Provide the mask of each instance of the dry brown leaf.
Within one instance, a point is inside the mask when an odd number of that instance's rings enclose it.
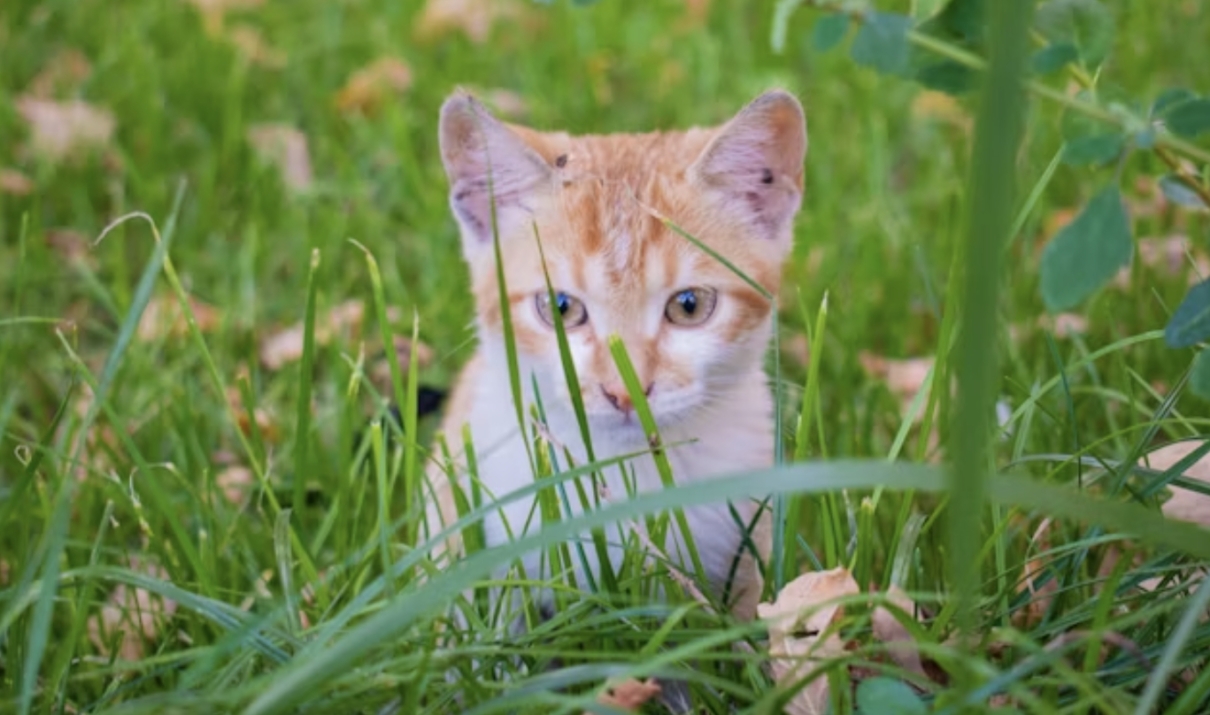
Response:
[[[170,338],[182,338],[189,334],[189,327],[185,315],[175,295],[165,292],[153,296],[146,305],[137,327],[136,335],[141,340],[149,342]],[[218,328],[223,320],[219,309],[189,296],[189,306],[199,330],[204,333],[211,332]]]
[[[905,670],[927,677],[924,667],[913,637],[897,616],[884,606],[877,606],[871,616],[871,625],[874,636],[887,645],[887,652],[898,665]],[[888,601],[909,616],[913,616],[915,612],[915,603],[897,586],[891,586],[886,595]]]
[[[25,196],[31,194],[34,188],[34,182],[24,174],[16,170],[4,168],[0,170],[0,193],[3,193],[15,196]]]
[[[1190,522],[1210,528],[1210,497],[1181,487],[1171,486],[1173,494],[1162,506],[1163,514],[1169,518]],[[1158,471],[1167,471],[1203,445],[1200,440],[1188,440],[1167,445],[1147,454],[1139,464]],[[1210,484],[1210,455],[1202,457],[1184,472],[1183,476],[1189,479]]]
[[[428,0],[414,26],[414,36],[420,40],[432,40],[454,31],[460,31],[474,43],[481,44],[487,41],[494,25],[502,20],[519,18],[525,14],[523,6],[514,0]]]
[[[118,652],[120,659],[130,662],[142,660],[145,652],[145,642],[155,640],[163,622],[175,613],[177,606],[175,602],[150,593],[144,589],[119,584],[99,612],[88,619],[88,630],[90,639],[101,655],[109,655],[108,649],[114,640],[113,634],[117,629],[123,632],[118,641]],[[167,580],[167,573],[157,565],[142,566],[137,558],[131,558],[131,569],[160,580]]]
[[[264,0],[186,0],[197,9],[203,20],[203,24],[207,33],[213,36],[221,33],[225,16],[230,11],[244,10],[254,8],[263,4]]]
[[[92,71],[91,64],[81,51],[73,49],[66,49],[58,52],[47,62],[29,84],[27,91],[31,96],[43,99],[58,97],[71,96],[90,75]]]
[[[1084,335],[1088,329],[1088,319],[1080,315],[1072,313],[1059,313],[1053,316],[1045,315],[1039,317],[1037,323],[1040,328],[1051,330],[1057,338],[1066,338],[1075,335]]]
[[[652,679],[641,681],[631,678],[608,686],[597,698],[598,703],[631,712],[637,712],[647,702],[660,695],[661,691],[660,685]]]
[[[246,435],[251,435],[253,420],[264,441],[275,443],[280,440],[280,432],[276,420],[270,412],[264,408],[254,405],[254,414],[250,418],[245,408],[239,387],[231,386],[227,389],[226,396],[228,405],[237,417],[237,424],[240,430]],[[246,375],[246,366],[242,366],[240,372]]]
[[[30,127],[30,147],[36,155],[55,162],[63,161],[77,154],[106,147],[111,142],[116,126],[116,120],[109,110],[95,106],[81,100],[54,101],[27,95],[17,99],[16,106],[18,112]]]
[[[858,356],[860,364],[870,377],[883,380],[891,392],[899,399],[902,412],[906,413],[911,403],[923,387],[935,362],[935,357],[923,357],[903,359],[891,359],[862,350]],[[923,417],[923,411],[916,416],[917,421]]]
[[[1058,592],[1058,582],[1054,577],[1039,585],[1035,583],[1044,576],[1046,562],[1043,556],[1034,556],[1026,565],[1017,592],[1028,591],[1032,597],[1027,605],[1013,613],[1011,620],[1014,626],[1026,630],[1041,622]],[[1050,537],[1052,522],[1051,518],[1046,518],[1037,527],[1030,540],[1030,552],[1037,554],[1048,554],[1052,548]]]
[[[335,306],[316,319],[315,332],[315,341],[317,346],[327,344],[339,334],[355,335],[359,333],[364,317],[364,305],[360,300],[350,299]],[[304,345],[304,325],[300,322],[271,334],[261,341],[259,355],[261,362],[265,367],[275,370],[287,364],[301,359]]]
[[[400,368],[402,374],[406,375],[412,360],[418,360],[418,366],[422,368],[430,364],[434,357],[433,349],[421,342],[414,343],[408,338],[396,335],[394,339],[395,348]],[[391,381],[390,361],[384,350],[384,356],[377,361],[371,371],[370,376],[375,385],[387,392]]]
[[[247,138],[258,157],[264,162],[277,168],[285,185],[290,189],[301,192],[308,190],[313,181],[313,175],[307,140],[304,134],[294,127],[280,123],[262,123],[251,126],[247,132]]]
[[[772,603],[760,603],[757,608],[758,617],[769,622],[769,650],[771,675],[780,686],[791,687],[808,676],[824,661],[845,652],[845,644],[835,632],[824,635],[843,614],[843,607],[836,599],[859,593],[859,587],[849,572],[841,567],[827,571],[806,573],[787,584]],[[829,682],[823,673],[818,673],[813,680],[799,691],[784,710],[791,715],[816,715],[826,712],[829,702]]]
[[[59,255],[70,263],[92,264],[94,256],[91,250],[91,242],[88,236],[78,230],[61,228],[46,230],[45,239],[47,245]]]
[[[228,467],[218,474],[215,479],[216,485],[228,502],[234,505],[242,505],[254,486],[254,475],[251,469],[240,464]]]
[[[384,56],[353,73],[336,95],[335,104],[340,111],[368,113],[374,111],[385,101],[395,99],[411,87],[413,80],[412,72],[409,66],[399,58],[391,56]]]
[[[925,90],[918,93],[912,103],[910,111],[913,117],[926,120],[933,120],[959,128],[965,132],[969,132],[972,126],[972,121],[969,114],[953,96],[939,91]]]
[[[233,27],[225,33],[225,36],[244,58],[252,64],[261,66],[271,69],[279,69],[286,66],[286,55],[280,50],[272,46],[259,30],[251,26],[242,24]]]

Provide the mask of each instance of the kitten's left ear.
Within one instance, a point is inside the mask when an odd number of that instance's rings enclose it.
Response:
[[[803,167],[807,146],[805,119],[801,104],[793,95],[781,90],[772,90],[756,98],[723,127],[688,170],[690,179],[718,197],[728,209],[747,217],[756,233],[766,238],[777,239],[784,237],[801,203],[803,184]]]

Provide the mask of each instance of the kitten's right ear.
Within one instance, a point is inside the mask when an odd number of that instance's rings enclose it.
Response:
[[[440,111],[439,142],[443,163],[450,182],[450,204],[462,229],[465,252],[493,242],[492,199],[494,195],[496,228],[500,235],[516,229],[532,212],[532,200],[550,184],[551,168],[520,136],[490,114],[483,105],[461,89],[446,99]]]

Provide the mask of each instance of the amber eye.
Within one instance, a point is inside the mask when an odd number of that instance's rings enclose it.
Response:
[[[713,312],[716,304],[717,294],[713,288],[696,287],[678,291],[668,302],[665,309],[665,315],[669,322],[681,326],[696,326],[707,320]]]
[[[560,314],[565,330],[582,325],[587,322],[588,316],[586,309],[582,301],[562,292],[555,292],[553,307]],[[538,313],[544,321],[553,327],[555,323],[550,298],[548,292],[544,291],[537,294],[536,299]]]

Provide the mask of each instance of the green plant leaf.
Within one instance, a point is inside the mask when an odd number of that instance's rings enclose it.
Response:
[[[1133,252],[1130,222],[1118,188],[1112,185],[1098,192],[1074,220],[1057,234],[1042,251],[1040,275],[1042,296],[1047,309],[1053,312],[1071,308],[1090,295],[1111,279],[1119,269],[1128,264]]]
[[[910,48],[907,34],[912,25],[910,18],[899,14],[876,12],[871,12],[865,18],[852,44],[851,57],[857,63],[874,69],[885,74],[902,75],[908,67],[910,56]]]
[[[856,695],[857,712],[861,715],[923,715],[929,711],[913,689],[901,681],[887,677],[874,677],[861,681],[857,688]]]
[[[1190,347],[1210,337],[1210,278],[1192,287],[1173,313],[1165,329],[1165,341],[1169,347],[1176,348]]]
[[[1153,103],[1151,112],[1153,116],[1162,116],[1172,109],[1182,104],[1196,99],[1196,96],[1188,90],[1180,88],[1175,88],[1162,91]]]
[[[1053,43],[1070,43],[1077,49],[1080,59],[1091,66],[1099,65],[1108,54],[1112,44],[1114,31],[1114,19],[1109,10],[1098,0],[1050,0],[1038,8],[1036,22],[1043,35]]]
[[[1195,358],[1191,370],[1189,383],[1191,391],[1196,395],[1210,401],[1210,350],[1202,350]]]
[[[975,72],[965,66],[953,61],[944,61],[923,66],[916,72],[916,80],[925,87],[953,95],[958,95],[966,92],[974,87]]]
[[[1164,116],[1168,129],[1175,134],[1188,138],[1192,138],[1210,130],[1210,99],[1199,98],[1180,102],[1165,111]]]
[[[918,23],[926,20],[937,14],[945,5],[945,0],[912,0],[910,13],[913,20]]]
[[[843,41],[849,29],[850,21],[848,16],[840,13],[823,15],[815,23],[812,29],[811,42],[816,52],[826,53]]]
[[[1210,208],[1203,199],[1180,179],[1174,175],[1169,174],[1160,178],[1159,185],[1162,193],[1169,201],[1182,206],[1200,209]]]
[[[1066,143],[1063,150],[1062,161],[1066,164],[1074,166],[1099,165],[1109,162],[1118,157],[1125,142],[1124,137],[1119,134],[1103,134],[1078,138]]]
[[[1060,42],[1049,45],[1036,53],[1031,60],[1031,69],[1035,74],[1046,75],[1059,71],[1068,64],[1079,59],[1079,52],[1075,45],[1069,42]]]

